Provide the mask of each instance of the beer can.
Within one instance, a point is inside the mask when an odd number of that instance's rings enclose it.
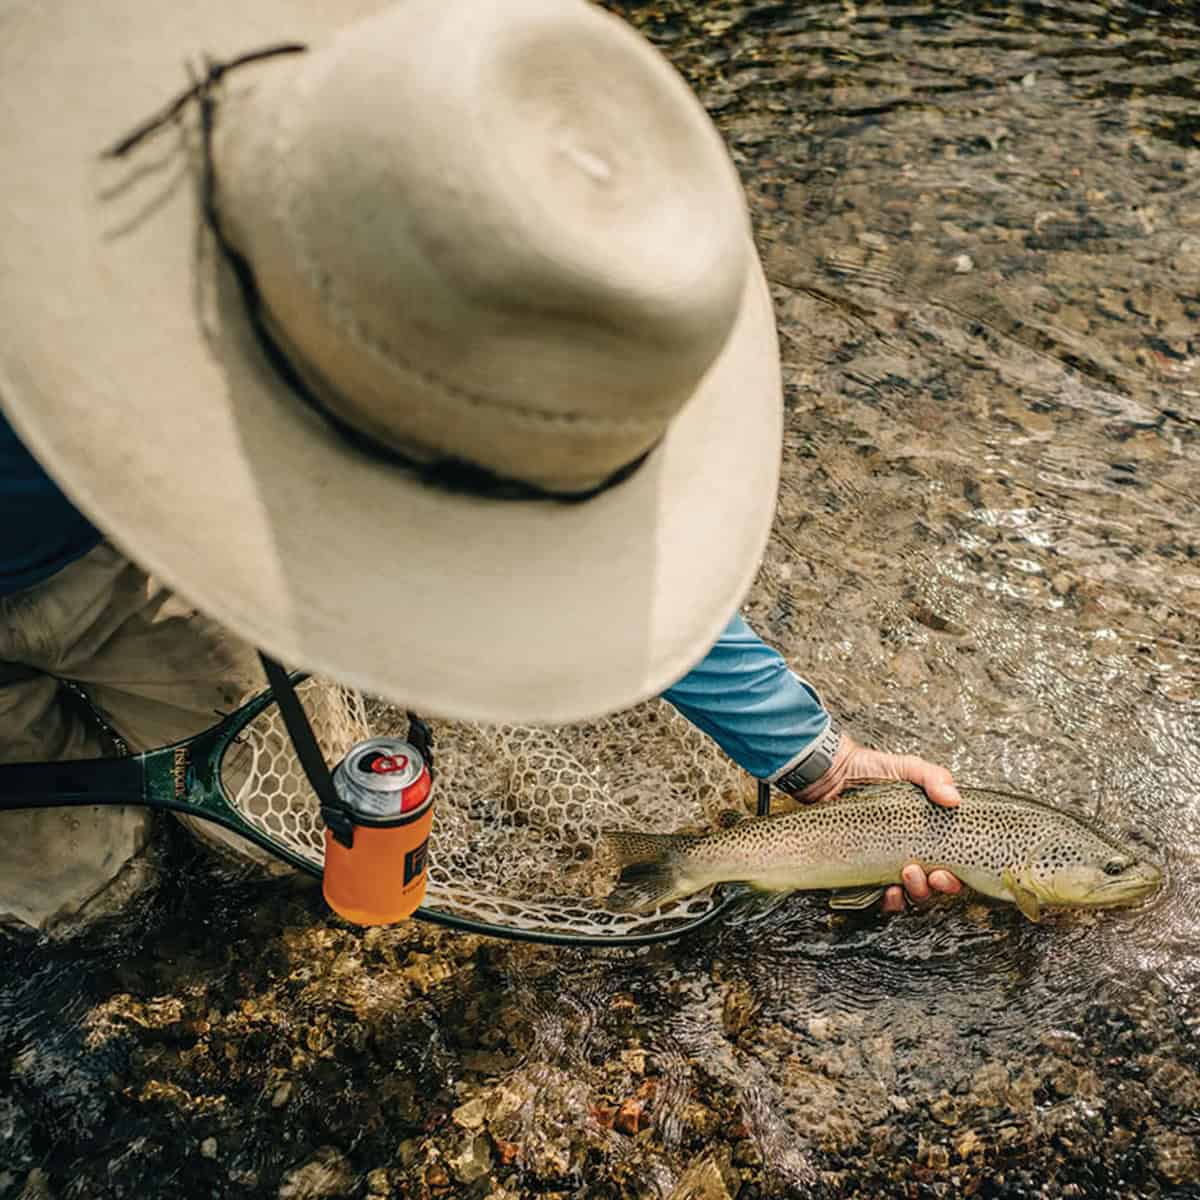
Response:
[[[348,920],[361,925],[390,924],[407,918],[421,903],[425,890],[428,840],[432,822],[433,791],[429,768],[420,752],[408,742],[398,737],[376,737],[354,745],[333,773],[333,784],[347,811],[351,825],[350,846],[327,828],[325,834],[324,896],[332,909]]]

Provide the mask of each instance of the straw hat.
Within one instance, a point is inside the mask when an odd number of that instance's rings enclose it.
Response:
[[[734,168],[708,117],[673,69],[626,24],[578,0],[206,0],[199,4],[145,0],[0,0],[0,313],[0,405],[69,496],[131,556],[244,638],[282,659],[431,713],[479,720],[572,721],[629,705],[670,685],[702,657],[742,599],[757,566],[773,513],[781,436],[781,401],[773,316]],[[307,46],[218,71],[206,107],[194,98],[116,159],[102,153],[190,86],[184,69],[293,41]]]

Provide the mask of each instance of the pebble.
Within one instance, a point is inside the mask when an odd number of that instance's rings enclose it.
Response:
[[[335,1148],[323,1147],[311,1160],[285,1174],[277,1194],[278,1200],[325,1200],[325,1198],[346,1196],[354,1189],[355,1176],[344,1156]]]
[[[1177,1132],[1165,1130],[1153,1137],[1154,1166],[1158,1174],[1169,1183],[1176,1185],[1191,1185],[1200,1184],[1200,1150],[1193,1139]]]
[[[19,1200],[51,1200],[52,1195],[49,1185],[49,1179],[45,1171],[40,1168],[33,1168],[29,1172],[25,1180],[24,1186],[20,1194]],[[0,1183],[4,1181],[4,1176],[0,1176]]]
[[[919,1135],[917,1160],[935,1171],[944,1171],[949,1167],[950,1155],[947,1147],[939,1143],[928,1142],[923,1135]]]
[[[621,1104],[617,1110],[613,1123],[613,1127],[620,1132],[631,1136],[637,1133],[644,1125],[644,1107],[638,1099],[628,1099]]]
[[[487,1136],[476,1135],[467,1139],[457,1154],[448,1160],[451,1173],[456,1181],[465,1185],[469,1185],[489,1175],[492,1168],[492,1155]]]
[[[468,1101],[454,1110],[452,1114],[453,1120],[464,1129],[477,1132],[484,1128],[486,1113],[486,1100],[480,1096]]]
[[[683,1174],[669,1196],[669,1200],[731,1200],[731,1193],[721,1172],[715,1161],[710,1157],[705,1157],[693,1163]]]

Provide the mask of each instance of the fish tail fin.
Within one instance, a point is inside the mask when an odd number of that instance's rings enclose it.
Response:
[[[684,877],[679,859],[679,851],[692,839],[687,835],[605,831],[604,836],[621,869],[617,884],[605,901],[607,907],[614,911],[648,911],[669,900],[689,894],[694,888],[689,886]]]

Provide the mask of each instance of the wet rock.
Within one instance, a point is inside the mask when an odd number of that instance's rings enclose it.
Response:
[[[809,1034],[816,1040],[828,1040],[833,1036],[834,1032],[833,1022],[828,1017],[820,1016],[810,1017],[807,1026]]]
[[[617,1109],[613,1122],[613,1128],[620,1132],[630,1136],[635,1135],[647,1122],[645,1110],[642,1101],[636,1098],[631,1098],[624,1101]]]
[[[50,1189],[49,1178],[45,1171],[40,1168],[34,1168],[27,1175],[22,1189],[17,1200],[53,1200],[53,1194]]]
[[[721,1171],[712,1157],[706,1157],[694,1163],[687,1169],[670,1195],[669,1200],[732,1200],[731,1192]]]
[[[1188,1112],[1200,1112],[1200,1075],[1177,1062],[1169,1061],[1154,1067],[1147,1080],[1148,1086],[1164,1103]]]
[[[745,1138],[735,1143],[732,1153],[732,1161],[736,1166],[747,1167],[755,1167],[763,1165],[763,1157],[757,1142],[749,1138]]]
[[[327,1197],[339,1197],[348,1195],[354,1187],[355,1179],[354,1174],[344,1156],[333,1147],[322,1147],[312,1159],[291,1171],[284,1176],[277,1194],[279,1200],[322,1200]]]
[[[617,1111],[616,1106],[605,1104],[594,1104],[590,1110],[590,1115],[597,1124],[606,1129],[612,1129]]]
[[[1045,1077],[1050,1087],[1061,1097],[1071,1097],[1075,1092],[1078,1074],[1078,1070],[1072,1063],[1056,1058],[1051,1058],[1045,1067]]]
[[[928,1141],[923,1134],[919,1136],[918,1144],[917,1159],[922,1165],[939,1172],[947,1170],[949,1166],[950,1156],[947,1147],[941,1143]]]
[[[929,1106],[931,1115],[939,1124],[950,1127],[958,1123],[960,1111],[959,1102],[952,1096],[944,1092],[932,1101]]]
[[[1187,235],[1180,239],[1174,255],[1171,261],[1171,265],[1174,270],[1186,274],[1191,274],[1193,278],[1200,274],[1200,237],[1193,235]]]
[[[1016,1113],[1032,1112],[1037,1081],[1027,1067],[1014,1077],[1004,1064],[993,1061],[983,1065],[973,1080],[970,1091],[972,1101],[975,1106],[986,1109],[1007,1108]]]
[[[199,1150],[201,1156],[207,1159],[215,1159],[218,1154],[218,1143],[216,1138],[211,1136],[206,1138],[200,1143]]]
[[[719,1114],[710,1107],[699,1103],[689,1102],[684,1105],[681,1115],[681,1120],[684,1127],[692,1132],[701,1140],[707,1142],[716,1132],[720,1125],[721,1119]]]
[[[620,1051],[619,1061],[635,1076],[644,1076],[646,1071],[646,1052],[640,1048]]]
[[[579,1116],[588,1112],[591,1098],[587,1084],[564,1071],[540,1063],[535,1071],[511,1077],[495,1085],[486,1099],[487,1122],[501,1163],[519,1161],[525,1169],[545,1180],[561,1179],[577,1168],[591,1148],[594,1133],[585,1126],[581,1129]],[[604,1132],[595,1126],[595,1135]]]
[[[728,1037],[733,1040],[753,1024],[760,1006],[749,985],[744,980],[735,980],[728,986],[722,1006],[722,1025]]]
[[[484,1097],[480,1096],[474,1098],[455,1109],[452,1114],[455,1123],[468,1130],[477,1132],[483,1129],[486,1121],[486,1101]]]
[[[478,1134],[467,1139],[455,1154],[448,1159],[448,1166],[455,1180],[462,1184],[469,1185],[488,1175],[492,1168],[492,1153],[487,1137],[483,1135]]]
[[[1200,1151],[1194,1138],[1169,1130],[1163,1130],[1153,1136],[1151,1143],[1155,1170],[1164,1180],[1173,1185],[1191,1185],[1200,1184]]]
[[[982,1155],[987,1147],[974,1130],[968,1130],[957,1137],[954,1144],[955,1153],[961,1160],[966,1160],[976,1155]]]

